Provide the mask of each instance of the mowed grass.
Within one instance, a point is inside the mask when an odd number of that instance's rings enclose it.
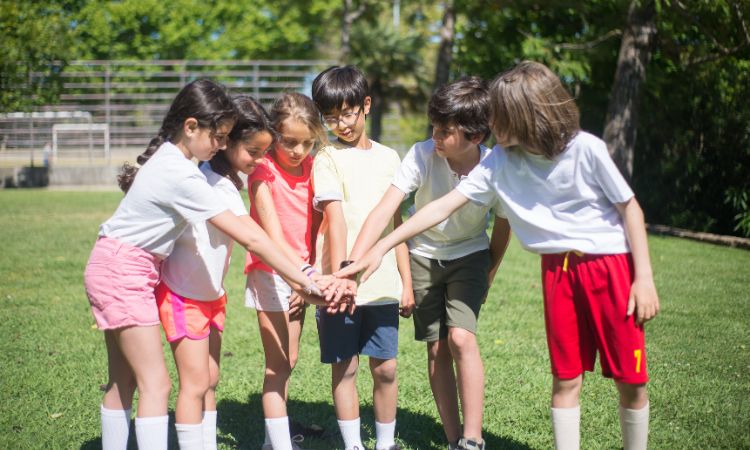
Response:
[[[106,382],[106,357],[102,334],[92,327],[93,321],[82,285],[82,273],[100,223],[110,217],[122,195],[116,192],[55,192],[40,190],[0,191],[0,294],[3,337],[0,341],[0,448],[99,448],[100,385]],[[649,237],[655,277],[662,304],[662,314],[647,326],[651,405],[651,448],[750,448],[750,252],[671,238]],[[551,379],[543,325],[538,259],[513,242],[482,312],[478,334],[486,372],[485,437],[489,448],[549,448],[553,446],[548,406]],[[263,419],[260,400],[263,371],[263,355],[254,312],[243,307],[243,253],[238,248],[226,285],[230,298],[223,350],[222,379],[219,388],[219,447],[259,449],[263,438]],[[400,332],[398,437],[405,449],[445,449],[442,431],[427,380],[424,344],[414,342],[412,322],[402,319]],[[290,383],[290,415],[301,423],[323,426],[324,437],[304,442],[306,448],[323,449],[342,448],[330,398],[330,368],[320,364],[313,310],[308,311],[299,363]],[[595,373],[587,376],[582,397],[582,448],[621,448],[616,392],[612,382]],[[362,361],[359,379],[364,435],[367,446],[374,446],[371,382],[366,360]],[[175,381],[170,406],[172,412],[177,383],[171,355],[165,346],[168,364]]]

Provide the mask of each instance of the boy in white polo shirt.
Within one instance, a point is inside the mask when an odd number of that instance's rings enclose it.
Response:
[[[383,264],[373,275],[371,280],[358,286],[356,297],[356,311],[330,315],[323,307],[316,310],[322,363],[332,364],[332,384],[334,407],[346,450],[363,450],[360,433],[359,401],[356,384],[359,355],[367,355],[373,380],[373,406],[375,418],[376,450],[396,450],[395,433],[397,402],[396,360],[398,340],[399,301],[408,312],[413,305],[407,247],[402,244],[386,254]],[[312,97],[321,112],[327,128],[339,139],[317,153],[313,165],[314,205],[325,213],[326,228],[322,256],[323,273],[330,273],[341,268],[367,215],[389,186],[400,163],[399,155],[393,150],[369,139],[365,131],[365,121],[371,102],[365,77],[355,66],[329,68],[317,76],[312,85]],[[400,224],[400,215],[391,213],[396,225]],[[388,220],[388,229],[392,230],[394,225]]]
[[[484,372],[475,334],[478,315],[508,242],[510,229],[507,220],[496,217],[491,242],[486,235],[490,207],[467,204],[441,223],[414,237],[409,243],[412,280],[416,304],[414,312],[415,339],[427,342],[428,370],[432,391],[451,449],[483,449],[482,426],[484,387]],[[430,100],[428,114],[433,127],[433,138],[414,145],[403,160],[392,184],[364,224],[350,255],[350,260],[357,260],[374,244],[406,196],[415,191],[415,205],[417,209],[451,191],[490,151],[481,144],[489,134],[489,100],[485,83],[477,77],[460,80],[440,88]],[[458,398],[463,412],[463,429],[459,418]]]

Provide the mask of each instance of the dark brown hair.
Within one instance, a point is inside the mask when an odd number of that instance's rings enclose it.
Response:
[[[454,125],[463,132],[465,137],[470,140],[480,136],[482,142],[486,140],[490,133],[489,123],[490,113],[490,105],[487,85],[480,77],[466,77],[440,87],[432,96],[428,106],[428,117],[433,124],[443,126]]]
[[[204,127],[216,130],[220,122],[235,119],[236,113],[234,106],[224,87],[208,79],[200,79],[189,83],[183,87],[172,102],[159,130],[156,137],[151,140],[146,149],[137,159],[137,163],[141,166],[145,164],[161,145],[178,137],[187,118],[196,118],[199,127]],[[130,188],[139,168],[126,162],[122,167],[117,178],[120,187],[125,193]]]
[[[268,132],[272,138],[272,143],[275,143],[277,139],[277,134],[273,128],[268,114],[261,104],[249,95],[235,95],[232,100],[237,111],[237,120],[228,136],[227,149],[232,148],[245,142],[258,132]],[[231,165],[226,155],[226,151],[219,151],[210,159],[211,169],[215,172],[229,179],[239,191],[243,188],[244,184],[237,172]]]
[[[580,130],[580,114],[575,102],[556,75],[543,64],[530,61],[523,61],[510,70],[499,75],[493,80],[489,88],[491,109],[491,128],[498,139],[507,138],[517,140],[520,145],[540,152],[550,159],[564,151],[567,144]]]
[[[348,66],[332,66],[320,73],[314,80],[312,84],[312,98],[320,111],[323,115],[342,110],[344,103],[349,107],[362,106],[370,92],[367,80],[362,71],[355,66]]]

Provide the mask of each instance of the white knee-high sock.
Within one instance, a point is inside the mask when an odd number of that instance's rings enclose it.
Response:
[[[100,408],[102,435],[102,450],[125,450],[127,446],[129,432],[131,409],[119,410],[106,409],[102,404]]]
[[[580,446],[580,406],[573,408],[551,408],[551,414],[553,431],[556,450],[578,450]]]
[[[148,417],[136,417],[135,422],[137,443],[139,449],[160,450],[167,450],[168,446],[168,431],[169,417],[165,414],[164,416]]]
[[[623,442],[624,450],[643,450],[647,449],[650,406],[647,402],[646,405],[641,409],[636,410],[619,407],[619,413]]]
[[[389,423],[382,423],[375,421],[376,441],[376,450],[386,450],[395,444],[395,434],[396,420]]]
[[[292,446],[291,442],[288,417],[284,416],[285,417],[273,418],[266,418],[265,421],[266,433],[274,450],[292,450]]]
[[[217,450],[217,411],[204,411],[203,416],[202,428],[203,432],[203,446],[204,450]]]
[[[203,450],[203,438],[202,423],[196,424],[176,424],[175,425],[178,443],[180,450]]]
[[[364,447],[361,441],[360,432],[360,418],[349,420],[338,420],[338,424],[340,429],[346,450],[353,450],[356,446],[359,450],[364,449]]]

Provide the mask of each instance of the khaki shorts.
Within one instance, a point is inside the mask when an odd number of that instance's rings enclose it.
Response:
[[[447,338],[449,327],[461,328],[476,334],[478,315],[488,289],[488,274],[490,263],[489,250],[483,250],[452,260],[436,260],[413,254],[410,255],[410,262],[416,307],[413,313],[415,330],[415,340],[431,342]]]

